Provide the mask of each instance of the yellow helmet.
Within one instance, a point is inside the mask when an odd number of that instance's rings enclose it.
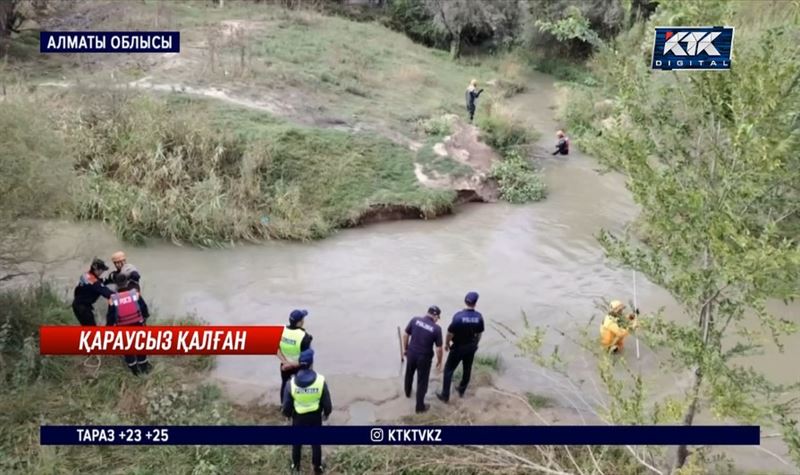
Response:
[[[117,262],[124,261],[126,260],[126,256],[124,252],[122,251],[118,251],[114,253],[113,253],[111,257],[112,262]]]
[[[614,300],[610,302],[610,309],[613,313],[614,312],[622,310],[625,306],[621,301],[617,300]]]

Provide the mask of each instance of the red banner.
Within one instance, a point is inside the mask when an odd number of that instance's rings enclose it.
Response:
[[[276,355],[283,330],[283,326],[140,326],[106,327],[71,326],[40,326],[40,355],[116,355],[137,354],[160,355]]]

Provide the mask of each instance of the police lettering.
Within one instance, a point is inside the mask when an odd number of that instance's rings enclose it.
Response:
[[[115,442],[115,435],[114,430],[110,429],[96,429],[98,428],[86,429],[78,428],[76,429],[78,436],[78,442]]]
[[[480,318],[478,317],[462,317],[461,320],[464,323],[478,323],[480,322]]]
[[[307,394],[314,394],[319,393],[319,388],[313,387],[306,387],[304,388],[299,386],[294,389],[295,394],[296,393]]]
[[[428,331],[429,332],[434,332],[434,327],[420,320],[416,320],[415,325],[424,329]]]
[[[208,330],[195,332],[183,331],[179,332],[177,350],[186,353],[193,351],[217,351],[221,350],[230,351],[241,351],[245,349],[246,343],[246,331],[238,331]]]
[[[388,429],[388,441],[393,442],[441,442],[441,429]]]

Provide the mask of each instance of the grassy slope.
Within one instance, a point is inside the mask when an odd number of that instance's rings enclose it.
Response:
[[[179,64],[164,70],[162,56],[35,55],[30,31],[15,41],[9,70],[25,83],[50,78],[105,86],[151,75],[151,81],[227,88],[242,97],[278,97],[300,115],[322,110],[324,115],[364,124],[370,132],[357,135],[323,129],[290,126],[294,116],[283,122],[264,113],[202,101],[183,101],[178,110],[149,117],[144,112],[136,114],[141,123],[135,124],[121,114],[120,103],[103,104],[105,123],[94,127],[100,132],[76,144],[82,171],[90,176],[89,199],[81,202],[78,216],[108,221],[122,237],[137,241],[150,235],[207,246],[249,238],[313,239],[327,236],[338,227],[351,225],[372,203],[419,207],[427,217],[448,210],[453,194],[421,188],[414,179],[414,160],[443,173],[461,175],[467,171],[450,159],[434,159],[430,147],[422,147],[418,155],[379,137],[410,137],[425,141],[418,121],[447,111],[462,112],[463,87],[472,76],[484,81],[500,74],[518,77],[520,69],[513,58],[485,59],[485,66],[452,63],[444,52],[424,48],[377,24],[352,22],[307,11],[289,11],[261,4],[226,2],[225,9],[209,8],[201,2],[172,3],[168,2],[87,2],[65,11],[63,29],[78,21],[99,30],[120,29],[176,28],[182,31],[182,51]],[[195,149],[200,158],[172,160],[166,183],[148,179],[163,170],[157,156],[178,133],[195,142],[212,142],[246,150],[261,149],[260,158],[272,154],[273,170],[263,173],[208,176],[188,181],[176,175],[191,163],[204,169],[215,160],[213,143]],[[87,107],[43,99],[44,105],[68,122]],[[223,37],[215,32],[224,21],[242,24],[242,37]],[[204,138],[176,124],[187,117],[208,117],[207,124],[197,122],[193,130],[210,134]],[[211,59],[208,38],[216,38],[215,59]],[[243,167],[253,152],[239,156]],[[244,68],[240,60],[240,52],[245,51]],[[489,87],[483,98],[494,94]],[[234,136],[233,143],[220,139]]]

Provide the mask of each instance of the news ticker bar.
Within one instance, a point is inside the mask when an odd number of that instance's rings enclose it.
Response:
[[[40,31],[40,53],[175,53],[180,52],[180,32],[176,31]]]
[[[277,353],[283,330],[283,326],[133,326],[111,327],[61,326],[40,326],[40,355],[118,355],[137,354],[160,355],[272,355]]]
[[[345,445],[682,445],[760,445],[760,426],[350,426],[295,427],[289,426],[61,426],[45,425],[40,427],[40,445],[290,445],[294,444]]]

